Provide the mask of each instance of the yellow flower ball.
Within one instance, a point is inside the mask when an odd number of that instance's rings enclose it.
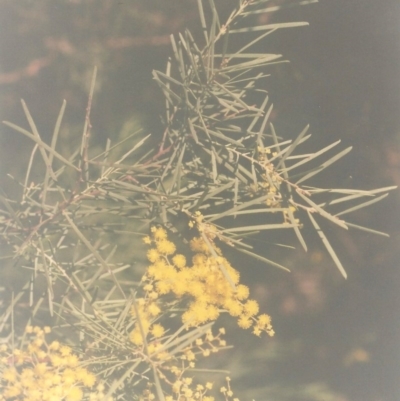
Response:
[[[163,336],[165,332],[165,331],[164,327],[160,324],[154,324],[151,329],[151,332],[154,337],[158,338]]]

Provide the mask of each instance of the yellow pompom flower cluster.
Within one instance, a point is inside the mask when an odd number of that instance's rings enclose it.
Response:
[[[79,401],[86,397],[91,401],[102,400],[105,394],[98,387],[96,391],[88,390],[93,388],[96,382],[96,376],[80,365],[80,361],[77,355],[73,353],[71,348],[56,341],[49,344],[46,341],[45,335],[51,331],[49,327],[44,328],[28,326],[26,330],[29,340],[22,349],[16,348],[12,349],[4,344],[0,346],[0,401]]]
[[[152,227],[152,237],[145,237],[144,242],[153,246],[146,255],[151,263],[145,276],[158,296],[174,293],[177,298],[189,297],[189,304],[182,316],[182,320],[190,327],[196,327],[210,321],[215,321],[219,316],[221,311],[225,311],[238,319],[238,325],[245,329],[253,328],[253,333],[259,335],[264,331],[273,337],[274,333],[269,315],[258,315],[259,307],[255,300],[249,299],[249,288],[239,283],[240,275],[222,255],[220,250],[212,243],[214,253],[210,251],[210,245],[201,238],[195,238],[189,243],[194,254],[191,267],[186,265],[186,258],[180,254],[175,254],[175,245],[168,240],[166,231],[160,227]],[[226,275],[230,277],[230,283],[227,279]]]

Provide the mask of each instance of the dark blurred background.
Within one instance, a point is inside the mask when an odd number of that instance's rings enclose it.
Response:
[[[233,352],[219,357],[216,367],[231,369],[236,396],[259,401],[400,401],[400,197],[397,189],[381,203],[362,210],[351,216],[354,223],[389,232],[389,239],[365,233],[327,230],[348,272],[349,279],[345,282],[323,251],[320,243],[311,235],[310,252],[273,250],[273,257],[291,267],[293,273],[285,274],[236,255],[235,263],[264,310],[272,315],[276,335],[273,340],[253,338],[249,333],[236,330],[228,338],[236,346]],[[152,132],[154,140],[160,139],[162,127],[159,117],[163,112],[163,96],[152,79],[151,69],[163,69],[170,54],[169,36],[189,27],[200,39],[196,0],[0,0],[0,118],[27,127],[19,99],[25,99],[43,138],[49,141],[63,98],[68,101],[60,142],[66,151],[78,140],[82,130],[91,75],[95,64],[99,69],[97,87],[92,114],[93,146],[104,146],[106,139],[117,140],[142,127],[144,133]],[[396,0],[322,0],[316,4],[292,8],[260,16],[259,23],[308,20],[310,27],[279,31],[268,37],[257,50],[282,54],[292,62],[271,68],[267,88],[275,105],[273,118],[281,136],[293,137],[309,122],[313,136],[310,152],[341,138],[343,147],[354,145],[353,152],[330,170],[318,184],[323,186],[371,189],[400,183],[400,2]],[[0,129],[1,185],[6,191],[13,191],[7,173],[23,178],[32,147],[30,141],[2,125]],[[215,0],[224,15],[230,11],[235,0]],[[281,5],[286,2],[276,0],[267,5]]]

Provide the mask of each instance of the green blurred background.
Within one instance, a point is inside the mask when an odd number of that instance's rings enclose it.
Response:
[[[258,339],[243,331],[231,329],[227,339],[236,346],[230,353],[219,355],[213,367],[232,370],[233,386],[241,400],[252,399],[270,401],[400,401],[400,200],[399,191],[394,191],[389,198],[370,208],[363,209],[352,216],[353,222],[390,233],[390,239],[357,232],[327,231],[348,272],[349,278],[345,282],[310,232],[310,253],[272,248],[273,257],[291,267],[293,273],[287,274],[234,255],[236,266],[250,285],[263,310],[272,315],[276,337]],[[0,0],[0,118],[27,127],[19,99],[25,99],[43,138],[49,141],[62,100],[67,99],[67,109],[61,134],[61,151],[68,153],[79,140],[84,120],[90,77],[95,64],[99,69],[96,93],[92,112],[93,146],[104,146],[108,137],[115,141],[142,127],[144,133],[151,132],[155,141],[161,139],[162,127],[159,116],[163,113],[164,98],[150,75],[153,69],[165,69],[167,57],[171,55],[168,37],[188,27],[200,39],[196,0]],[[283,54],[291,63],[269,68],[272,75],[265,85],[275,106],[272,118],[282,136],[293,137],[309,122],[313,136],[310,152],[341,138],[343,147],[354,145],[352,153],[322,176],[317,185],[333,187],[372,188],[400,183],[400,2],[396,0],[322,0],[318,3],[259,16],[259,23],[306,20],[310,23],[309,27],[277,32],[267,38],[256,51]],[[0,129],[1,187],[12,193],[13,187],[6,174],[23,177],[33,144],[3,125]],[[232,0],[215,0],[224,16],[237,3]],[[267,4],[280,5],[285,2],[278,0]]]

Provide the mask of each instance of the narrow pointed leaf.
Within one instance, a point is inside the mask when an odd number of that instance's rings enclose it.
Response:
[[[296,223],[293,213],[290,207],[288,208],[287,209],[287,213],[290,220],[293,225],[293,228],[298,239],[304,250],[307,252],[307,246],[305,241],[301,233],[299,228],[298,223]]]
[[[284,166],[284,163],[288,156],[290,156],[297,146],[301,141],[304,136],[307,132],[309,128],[309,126],[308,124],[298,136],[295,140],[289,147],[282,158],[280,160],[277,166],[276,165],[276,169],[278,169],[282,166]]]
[[[352,193],[353,191],[353,194],[330,201],[329,202],[328,204],[331,205],[347,201],[349,201],[362,197],[368,196],[372,196],[375,194],[392,190],[397,189],[397,186],[392,186],[390,187],[380,188],[373,190],[367,191],[351,190],[345,191],[347,190],[332,190],[332,192],[345,193]]]
[[[307,26],[310,24],[307,22],[293,22],[291,23],[280,23],[263,25],[252,27],[241,28],[232,30],[230,30],[230,34],[231,33],[252,32],[265,30],[269,30],[285,28],[291,28],[296,27]]]
[[[279,264],[264,257],[260,255],[241,248],[236,248],[238,251],[251,256],[256,259],[260,260],[266,263],[275,267],[277,267],[288,272],[290,272],[290,270],[284,266]]]
[[[385,194],[380,196],[380,197],[372,199],[372,200],[362,203],[353,207],[347,209],[341,212],[335,214],[336,217],[339,216],[355,211],[368,206],[377,202],[378,202],[388,196],[388,193]]]
[[[347,148],[330,159],[322,164],[322,165],[315,170],[307,174],[297,181],[296,184],[299,184],[319,173],[332,164],[348,153],[352,150],[352,147]]]
[[[205,36],[206,43],[208,44],[209,42],[207,31],[207,27],[204,12],[203,7],[202,0],[197,0],[198,7],[201,24],[204,36]]]
[[[321,155],[332,148],[337,145],[342,141],[340,140],[337,141],[329,145],[317,152],[304,158],[304,159],[297,163],[292,165],[291,166],[286,168],[286,171],[289,171],[298,167],[308,162]]]
[[[308,212],[308,215],[310,220],[322,241],[331,257],[334,262],[342,275],[346,280],[347,278],[347,274],[339,259],[336,254],[324,233],[319,226],[314,218],[310,212]]]
[[[229,228],[221,230],[221,232],[226,233],[240,232],[247,231],[252,231],[256,230],[259,231],[275,229],[283,229],[292,228],[296,226],[298,226],[298,224],[281,223],[279,224],[264,224],[249,226],[237,227]]]
[[[23,134],[32,140],[36,143],[41,147],[54,154],[54,156],[67,165],[77,171],[79,171],[78,167],[77,167],[71,163],[61,155],[55,151],[48,145],[40,139],[34,136],[33,134],[26,130],[12,123],[7,121],[3,121],[4,124]]]
[[[350,227],[363,231],[372,233],[373,234],[384,236],[386,237],[390,237],[390,235],[386,233],[371,229],[367,227],[362,226],[347,222],[345,223]]]
[[[322,216],[329,220],[335,224],[345,229],[349,229],[348,228],[345,223],[345,222],[339,219],[327,212],[314,202],[310,199],[304,195],[303,195],[301,191],[297,190],[297,194],[307,203],[317,212]]]

